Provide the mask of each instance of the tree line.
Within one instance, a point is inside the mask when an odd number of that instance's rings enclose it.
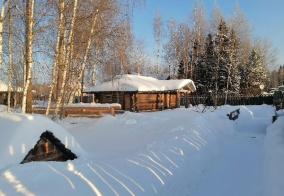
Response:
[[[271,71],[270,75],[271,81],[271,87],[273,88],[277,87],[281,85],[284,85],[284,65],[280,65],[280,67],[276,70]]]
[[[226,20],[216,5],[210,18],[206,20],[204,8],[202,4],[196,1],[187,21],[179,23],[174,19],[170,19],[165,24],[160,14],[156,11],[153,23],[153,29],[156,46],[152,48],[157,52],[155,63],[146,52],[144,40],[136,38],[133,32],[133,14],[136,9],[143,8],[146,0],[23,0],[3,0],[1,5],[0,22],[0,79],[8,81],[8,97],[11,96],[12,89],[21,88],[23,93],[22,100],[22,112],[32,112],[33,91],[36,90],[39,98],[43,93],[48,102],[48,108],[54,103],[57,111],[66,103],[71,103],[76,95],[80,94],[84,86],[95,85],[100,82],[112,80],[117,75],[128,73],[144,74],[166,74],[171,78],[190,78],[195,82],[199,93],[206,93],[211,90],[216,95],[222,93],[254,93],[258,91],[259,83],[268,86],[269,80],[267,67],[275,63],[275,57],[270,44],[265,40],[253,40],[248,22],[237,6],[230,18]],[[8,109],[10,104],[8,99]]]
[[[163,50],[163,62],[169,66],[165,67],[160,67],[160,69],[166,69],[171,78],[188,79],[192,79],[196,85],[198,94],[208,94],[209,91],[213,96],[233,94],[240,94],[244,95],[261,93],[260,85],[264,85],[268,89],[271,85],[269,68],[275,67],[276,59],[275,52],[270,43],[266,40],[261,38],[257,39],[252,37],[252,30],[248,21],[239,9],[238,4],[235,5],[232,15],[226,20],[216,4],[208,21],[206,18],[203,4],[196,0],[187,22],[178,22],[174,19],[167,20],[165,26],[158,11],[156,14],[153,23],[154,33],[156,41],[157,60],[160,57],[161,49]],[[161,29],[164,29],[165,35],[160,35]],[[161,47],[161,38],[164,38],[164,43]],[[156,61],[158,66],[159,60]]]

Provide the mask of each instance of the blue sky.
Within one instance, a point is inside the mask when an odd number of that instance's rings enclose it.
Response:
[[[239,1],[231,0],[202,0],[198,1],[204,4],[207,18],[211,15],[215,3],[218,5],[224,17],[227,18],[231,15],[235,3],[238,3],[239,8],[249,22],[251,27],[253,28],[253,37],[260,37],[267,38],[278,52],[278,64],[284,64],[284,0],[237,0]],[[163,21],[173,18],[180,22],[185,21],[188,17],[194,5],[195,0],[146,0],[146,4],[145,8],[134,11],[134,32],[137,37],[143,39],[150,56],[154,55],[155,45],[152,25],[155,12],[157,10],[159,11],[162,17]]]

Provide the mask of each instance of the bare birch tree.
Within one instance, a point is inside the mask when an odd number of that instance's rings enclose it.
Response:
[[[196,67],[197,62],[200,58],[202,53],[202,49],[204,48],[206,32],[208,31],[208,25],[205,18],[205,13],[203,5],[196,1],[191,13],[190,20],[191,25],[189,26],[192,26],[191,43],[192,44],[190,50],[190,60],[189,64],[190,68],[189,69],[190,73],[189,73],[188,77],[194,80],[196,80],[198,68]]]
[[[157,51],[156,50],[157,55],[156,70],[156,74],[158,74],[159,70],[160,53],[161,38],[162,30],[162,19],[160,14],[158,10],[157,12],[156,10],[153,23],[154,37],[155,38]]]
[[[179,32],[179,36],[178,36],[180,48],[180,61],[181,63],[181,60],[184,65],[183,69],[183,73],[178,73],[179,76],[177,77],[182,78],[192,78],[193,71],[191,70],[194,70],[192,64],[190,64],[192,58],[191,57],[191,51],[193,47],[192,40],[192,32],[187,24],[183,23],[182,22],[179,26],[178,30]]]
[[[5,17],[5,5],[7,1],[8,0],[4,0],[2,3],[0,17],[0,71],[2,67],[3,56],[2,52],[3,54],[3,45],[2,47],[3,41],[3,21]]]
[[[31,87],[32,73],[32,65],[33,61],[32,56],[32,51],[33,31],[33,20],[34,4],[34,0],[27,0],[26,3],[25,24],[25,66],[26,68],[24,85],[22,103],[22,113],[31,112],[32,110],[32,101],[30,96],[32,93]]]
[[[138,74],[142,74],[145,73],[145,65],[148,58],[148,57],[145,52],[145,49],[143,40],[135,40],[135,47],[133,49],[133,59],[132,61],[134,64],[133,70]]]
[[[60,0],[59,2],[58,15],[58,27],[56,43],[55,51],[53,61],[52,71],[51,82],[50,90],[48,99],[48,103],[46,111],[46,116],[48,116],[50,107],[51,106],[51,102],[53,90],[56,84],[56,76],[57,78],[59,60],[57,59],[61,58],[60,55],[64,55],[62,53],[64,45],[64,5],[64,0]],[[56,116],[58,112],[58,108],[57,111],[55,113]],[[57,100],[57,95],[56,98]]]
[[[69,102],[71,102],[71,99],[72,101],[76,90],[80,89],[81,94],[83,90],[82,80],[84,75],[84,73],[88,57],[91,46],[92,41],[93,39],[93,35],[95,30],[96,24],[97,26],[98,15],[100,11],[100,4],[101,0],[98,0],[97,5],[97,7],[94,14],[93,19],[90,30],[87,40],[87,44],[84,53],[83,60],[80,67],[78,72],[78,76],[76,80],[75,85],[78,88],[74,88],[70,95]],[[82,98],[81,99],[82,101]]]
[[[63,106],[64,100],[65,91],[66,79],[67,69],[69,65],[71,57],[72,49],[73,34],[75,21],[76,17],[77,7],[77,0],[74,0],[74,2],[72,16],[69,33],[68,42],[66,47],[66,51],[65,58],[63,62],[63,68],[62,79],[62,83],[59,89],[57,89],[59,92],[59,94],[57,94],[57,97],[55,109],[55,114],[57,114],[59,109],[59,105],[61,102]],[[62,113],[61,111],[60,118],[62,117]],[[63,98],[63,102],[62,100]]]
[[[172,73],[173,77],[176,73],[176,69],[179,62],[180,56],[180,44],[178,36],[178,26],[176,20],[172,19],[168,21],[169,39],[168,43],[165,45],[166,49],[166,60],[169,64],[169,72]]]
[[[246,19],[244,15],[240,10],[238,4],[234,4],[234,9],[232,14],[228,21],[229,26],[230,28],[235,30],[236,35],[239,40],[239,56],[240,66],[244,66],[246,61],[247,61],[251,50],[251,34],[252,30],[247,19]]]
[[[11,100],[12,82],[12,68],[13,64],[12,53],[13,53],[12,48],[12,16],[11,9],[8,14],[9,18],[9,26],[8,37],[8,41],[9,59],[8,77],[8,89],[7,106],[7,112],[10,112],[11,110]],[[9,0],[8,7],[10,7],[10,2]]]
[[[214,5],[211,19],[210,24],[210,32],[214,32],[217,31],[219,25],[222,19],[223,21],[224,19],[223,15],[219,7],[215,2]]]

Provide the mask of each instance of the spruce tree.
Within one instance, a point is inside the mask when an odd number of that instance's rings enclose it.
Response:
[[[284,65],[281,65],[278,71],[278,81],[279,79],[278,85],[283,85],[284,83],[283,84],[284,80]]]
[[[231,29],[230,36],[230,60],[231,66],[229,72],[230,73],[229,76],[228,90],[230,93],[239,94],[240,86],[240,76],[239,65],[241,64],[240,45],[239,45],[240,43],[237,37],[236,33],[234,29]]]
[[[227,92],[228,72],[230,66],[229,57],[229,45],[230,41],[228,35],[228,29],[224,21],[222,19],[216,31],[214,37],[214,54],[213,58],[214,62],[212,65],[212,83],[214,87],[212,92],[215,99],[215,104],[221,104],[216,102],[218,96]]]
[[[217,72],[217,65],[215,59],[214,45],[213,38],[211,34],[209,34],[206,41],[206,52],[205,61],[206,59],[205,66],[207,67],[205,67],[207,71],[206,72],[204,83],[207,87],[206,91],[210,91],[214,90],[214,81],[218,78],[214,78],[218,75]]]

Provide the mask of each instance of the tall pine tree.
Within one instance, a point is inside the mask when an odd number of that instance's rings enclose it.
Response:
[[[197,66],[197,78],[195,82],[197,87],[197,92],[200,94],[207,94],[210,90],[211,92],[214,88],[215,75],[214,72],[216,69],[214,58],[214,44],[213,39],[211,34],[208,34],[207,38],[206,39],[205,48],[204,52],[199,60],[198,59]]]

